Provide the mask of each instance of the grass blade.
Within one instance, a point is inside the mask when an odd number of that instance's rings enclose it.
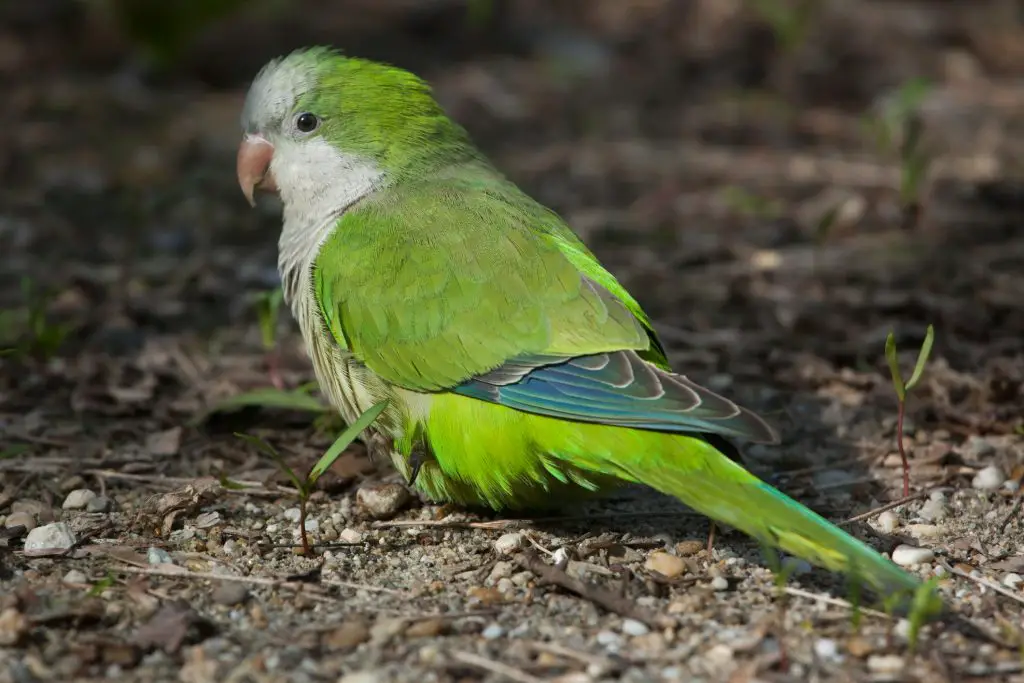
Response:
[[[248,407],[258,407],[316,413],[326,413],[331,409],[328,405],[316,397],[302,390],[284,391],[272,388],[262,388],[229,397],[218,403],[193,421],[196,423],[202,422],[214,413],[235,411]]]
[[[323,473],[332,466],[337,459],[359,434],[372,424],[386,407],[389,401],[385,400],[374,405],[360,416],[355,422],[348,426],[323,455],[310,471],[307,477],[308,486],[311,488]]]
[[[300,494],[306,491],[304,484],[287,464],[279,452],[272,446],[264,440],[252,435],[236,432],[235,436],[246,441],[272,458],[281,470],[287,474]]]
[[[923,373],[924,367],[930,355],[934,340],[934,329],[932,325],[929,325],[913,372],[905,387],[908,392],[919,380]]]
[[[905,400],[906,390],[906,386],[903,381],[898,362],[894,333],[890,331],[886,339],[885,348],[885,354],[889,367],[896,393],[901,402]]]

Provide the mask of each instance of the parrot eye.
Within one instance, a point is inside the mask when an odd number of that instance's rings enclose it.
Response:
[[[303,133],[309,133],[313,131],[318,127],[320,122],[317,116],[309,112],[305,112],[298,115],[295,121],[295,125],[298,130]]]

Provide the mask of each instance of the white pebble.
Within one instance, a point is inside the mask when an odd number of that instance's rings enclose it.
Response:
[[[984,468],[977,473],[972,481],[973,488],[980,490],[987,490],[989,491],[998,489],[1002,485],[1006,478],[1002,470],[994,464]]]
[[[173,564],[174,562],[170,554],[166,551],[157,547],[149,547],[147,551],[147,560],[149,564],[157,565],[158,564]]]
[[[88,577],[81,571],[76,569],[72,569],[63,577],[62,582],[68,585],[79,585],[88,583]]]
[[[622,632],[627,635],[632,636],[642,636],[648,634],[650,631],[648,627],[643,623],[637,620],[626,618],[622,624]]]
[[[880,530],[885,533],[892,533],[899,525],[899,517],[893,510],[886,510],[878,515],[877,519],[877,523]]]
[[[597,633],[596,638],[597,643],[607,648],[617,648],[621,642],[621,637],[617,634],[613,632],[605,630],[603,630]]]
[[[897,655],[870,655],[867,661],[867,667],[870,671],[878,673],[896,673],[902,671],[904,667],[904,658]]]
[[[909,640],[910,634],[910,622],[906,619],[899,619],[894,628],[894,634],[903,641]]]
[[[28,534],[24,543],[24,552],[31,554],[56,549],[61,550],[71,548],[76,542],[75,535],[67,524],[63,522],[49,524],[32,529]]]
[[[839,662],[844,658],[839,653],[838,645],[835,640],[824,638],[820,638],[815,641],[814,646],[814,651],[819,659],[829,662]]]
[[[1016,573],[1008,573],[1003,579],[1003,584],[1010,588],[1015,588],[1023,583],[1024,583],[1024,577]]]
[[[552,558],[555,565],[563,567],[568,564],[570,557],[569,559],[568,551],[563,547],[559,547],[553,554]]]
[[[896,564],[902,566],[909,566],[934,561],[935,554],[932,550],[925,548],[920,548],[904,544],[897,547],[892,553],[892,561]]]
[[[301,512],[298,507],[294,507],[285,510],[282,515],[285,519],[291,522],[296,523],[300,520]]]
[[[918,513],[921,518],[927,521],[940,521],[944,519],[948,516],[949,510],[944,500],[930,499],[923,504]]]
[[[62,505],[62,509],[67,510],[80,510],[85,508],[89,502],[97,497],[97,494],[88,489],[75,489],[70,492],[65,499]]]
[[[316,532],[319,528],[319,524],[318,520],[311,518],[305,520],[304,524],[306,532]]]
[[[502,627],[496,623],[492,623],[485,628],[480,635],[485,639],[492,640],[502,637],[504,635],[504,631]]]
[[[363,534],[360,532],[351,528],[346,527],[340,532],[339,537],[340,540],[345,543],[361,543],[363,540]]]
[[[499,537],[494,543],[494,548],[496,552],[502,555],[507,555],[512,553],[522,547],[524,538],[522,533],[517,532],[513,533],[507,533]]]
[[[711,587],[714,591],[723,591],[728,590],[729,586],[728,580],[721,576],[716,576],[718,577],[714,577],[710,583]]]

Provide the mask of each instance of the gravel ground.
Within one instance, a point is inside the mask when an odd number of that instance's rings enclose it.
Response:
[[[80,30],[69,2],[0,8],[0,254],[0,348],[29,340],[0,361],[0,682],[111,678],[146,681],[515,681],[1024,681],[1024,498],[1024,248],[1022,199],[1024,28],[1012,2],[825,1],[794,42],[736,1],[496,1],[494,15],[467,24],[463,2],[290,2],[284,19],[249,9],[207,28],[165,74],[149,72],[99,20]],[[707,553],[708,522],[672,500],[638,488],[528,521],[424,503],[355,443],[323,477],[307,508],[313,556],[298,553],[298,501],[286,475],[235,432],[259,435],[298,472],[314,464],[340,427],[331,415],[261,406],[219,412],[219,402],[279,381],[290,391],[313,379],[295,327],[281,311],[273,353],[263,346],[254,298],[275,286],[277,206],[248,210],[233,178],[238,115],[247,80],[265,60],[293,46],[328,40],[356,53],[413,67],[433,83],[442,102],[513,179],[564,215],[655,318],[677,368],[764,413],[784,434],[781,447],[743,449],[747,466],[925,578],[939,577],[940,592],[957,616],[924,627],[915,641],[908,621],[849,605],[842,580],[799,564],[782,590],[753,542],[722,529]],[[915,76],[931,81],[905,125],[919,125],[927,173],[901,201],[901,174],[915,162],[874,141],[871,123],[913,96]],[[912,500],[904,499],[896,440],[897,402],[883,351],[891,329],[907,374],[930,324],[936,329],[933,353],[905,408]],[[27,313],[40,313],[34,334],[20,334]]]

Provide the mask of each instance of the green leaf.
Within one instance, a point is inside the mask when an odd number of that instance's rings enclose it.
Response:
[[[221,475],[219,478],[219,482],[222,487],[226,489],[233,490],[244,490],[246,487],[243,485],[230,479],[225,475]]]
[[[214,413],[237,410],[247,407],[258,407],[274,409],[294,410],[303,412],[324,413],[329,411],[330,407],[316,397],[311,395],[306,391],[298,389],[290,391],[267,388],[261,388],[226,398],[193,420],[193,423],[201,422]]]
[[[887,337],[885,345],[885,354],[890,370],[895,390],[898,398],[901,402],[905,400],[906,390],[900,371],[898,362],[896,346],[894,334],[890,331]]]
[[[385,400],[373,406],[361,415],[355,422],[348,426],[323,455],[310,471],[307,477],[308,486],[310,490],[322,474],[333,465],[336,460],[357,437],[362,432],[372,424],[387,406],[389,400]]]
[[[910,378],[905,385],[907,391],[917,384],[923,373],[925,365],[930,355],[934,340],[934,328],[930,324],[927,329],[926,335],[919,353],[914,370]]]
[[[252,435],[236,432],[235,436],[246,441],[271,457],[282,471],[291,479],[294,485],[301,495],[305,495],[307,490],[304,484],[287,464],[279,452],[272,446],[261,438]]]
[[[29,450],[29,446],[25,444],[15,444],[0,451],[0,460],[11,459],[16,457],[28,451]]]

